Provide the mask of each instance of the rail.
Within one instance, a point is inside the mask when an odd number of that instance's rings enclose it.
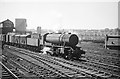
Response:
[[[11,74],[13,78],[18,79],[19,79],[18,76],[17,76],[8,68],[1,62],[0,63],[5,70],[10,74]]]

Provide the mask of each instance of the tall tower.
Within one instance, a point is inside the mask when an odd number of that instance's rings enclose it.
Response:
[[[15,18],[15,26],[16,32],[18,32],[25,33],[26,31],[27,23],[26,19],[21,18],[17,18],[16,20]]]
[[[41,34],[41,27],[38,26],[37,29],[37,33],[40,34]]]
[[[39,39],[43,38],[41,36],[41,27],[38,26],[37,29],[37,34],[39,35]]]

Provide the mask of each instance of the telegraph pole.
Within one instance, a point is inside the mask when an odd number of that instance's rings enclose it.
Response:
[[[41,38],[41,27],[39,25],[37,28],[38,40],[38,50],[41,50],[40,42]]]

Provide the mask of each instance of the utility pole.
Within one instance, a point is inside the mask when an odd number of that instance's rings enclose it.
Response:
[[[40,44],[41,36],[41,27],[39,25],[37,28],[38,40],[38,49],[41,50]]]

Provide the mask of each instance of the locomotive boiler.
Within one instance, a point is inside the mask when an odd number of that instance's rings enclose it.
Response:
[[[79,40],[78,36],[74,34],[55,34],[57,33],[51,34],[47,33],[46,35],[45,33],[45,39],[43,39],[47,42],[55,44],[64,45],[64,44],[68,46],[76,46],[78,44]]]

